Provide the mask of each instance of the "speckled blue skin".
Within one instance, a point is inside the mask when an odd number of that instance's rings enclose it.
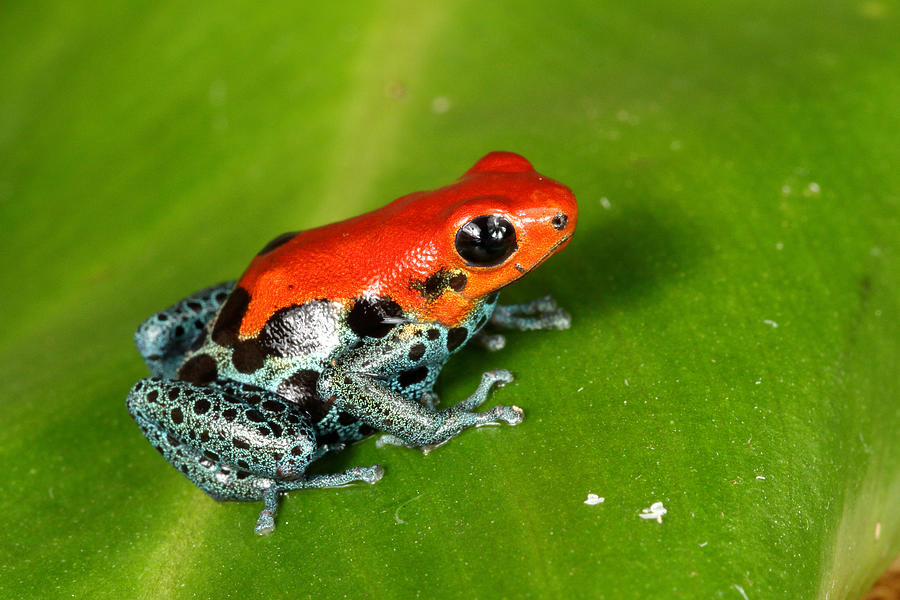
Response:
[[[233,288],[235,282],[231,281],[212,286],[190,295],[174,305],[150,317],[139,326],[134,337],[137,348],[153,375],[167,379],[175,378],[178,369],[181,365],[191,345],[199,339],[203,339],[201,335],[213,319]]]
[[[492,351],[504,347],[504,337],[480,333],[486,323],[513,329],[561,329],[569,326],[569,318],[549,297],[517,306],[496,306],[496,293],[482,300],[461,324],[451,329],[437,322],[416,322],[409,314],[381,313],[385,299],[375,299],[362,325],[339,302],[315,301],[274,314],[257,340],[239,341],[230,332],[233,308],[242,302],[241,291],[230,282],[202,290],[146,320],[135,334],[136,344],[154,376],[136,383],[127,397],[127,409],[155,448],[203,491],[217,500],[265,501],[255,531],[261,534],[272,532],[279,494],[296,489],[339,486],[355,481],[374,483],[384,474],[380,466],[358,467],[335,475],[305,476],[308,465],[324,454],[380,430],[387,433],[379,442],[431,449],[471,426],[501,421],[514,425],[524,418],[520,408],[499,406],[485,412],[473,412],[486,398],[491,387],[512,381],[512,375],[502,370],[486,372],[478,388],[468,399],[441,411],[432,388],[445,361],[474,337]]]

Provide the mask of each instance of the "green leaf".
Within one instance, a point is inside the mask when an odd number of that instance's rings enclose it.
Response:
[[[49,2],[5,3],[0,10],[0,290],[0,462],[3,466],[0,597],[122,597],[818,598],[857,598],[900,550],[899,236],[900,86],[897,4],[889,2],[585,2],[309,3]],[[514,333],[499,354],[472,347],[446,366],[438,388],[446,402],[462,400],[487,368],[509,368],[518,378],[490,399],[526,409],[523,425],[470,430],[430,455],[363,442],[317,466],[322,471],[381,462],[387,473],[378,485],[293,493],[284,500],[275,534],[261,539],[251,532],[260,505],[213,502],[164,462],[127,417],[124,394],[145,372],[130,337],[144,317],[203,286],[238,276],[256,250],[276,234],[357,215],[407,192],[448,184],[487,151],[516,150],[578,194],[581,215],[572,246],[501,296],[506,303],[551,293],[574,315],[571,331]],[[656,501],[668,510],[660,521],[640,517]],[[590,492],[606,501],[588,506]]]

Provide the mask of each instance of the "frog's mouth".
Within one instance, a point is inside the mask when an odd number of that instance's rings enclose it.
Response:
[[[544,262],[571,239],[573,234],[569,233],[552,246],[548,251],[533,264],[530,268],[526,268],[519,263],[515,263],[514,267],[520,272],[520,277],[526,274]]]

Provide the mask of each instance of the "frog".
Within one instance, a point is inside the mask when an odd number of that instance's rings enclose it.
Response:
[[[377,446],[395,445],[431,451],[470,427],[491,424],[519,425],[525,413],[516,405],[477,410],[493,389],[514,380],[509,370],[486,371],[473,394],[444,409],[433,387],[446,361],[473,339],[493,351],[505,346],[503,334],[486,332],[485,327],[513,330],[569,329],[572,317],[549,296],[521,304],[498,305],[499,292],[569,245],[577,222],[577,202],[570,188],[536,172],[529,160],[512,152],[491,152],[446,187],[405,195],[371,212],[339,222],[276,236],[256,254],[240,278],[206,288],[147,318],[135,332],[135,342],[152,375],[135,383],[126,398],[127,410],[151,445],[173,466],[213,500],[263,502],[254,530],[261,535],[272,533],[281,496],[293,490],[337,487],[356,482],[376,483],[385,473],[381,465],[355,467],[339,473],[307,474],[308,467],[323,456],[382,431]]]

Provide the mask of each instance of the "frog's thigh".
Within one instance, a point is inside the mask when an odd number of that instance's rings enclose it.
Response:
[[[288,485],[294,480],[302,478],[307,465],[314,459],[316,447],[314,431],[303,412],[283,401],[275,394],[254,388],[254,393],[243,396],[231,393],[216,386],[200,386],[184,381],[153,378],[139,381],[127,396],[128,410],[145,435],[163,456],[206,493],[220,500],[262,500],[264,490],[270,487],[289,489],[296,486]]]
[[[134,337],[137,348],[154,375],[170,378],[174,376],[188,350],[198,342],[202,343],[206,325],[212,320],[234,286],[234,282],[226,282],[197,292],[166,309],[149,317],[138,327]]]

